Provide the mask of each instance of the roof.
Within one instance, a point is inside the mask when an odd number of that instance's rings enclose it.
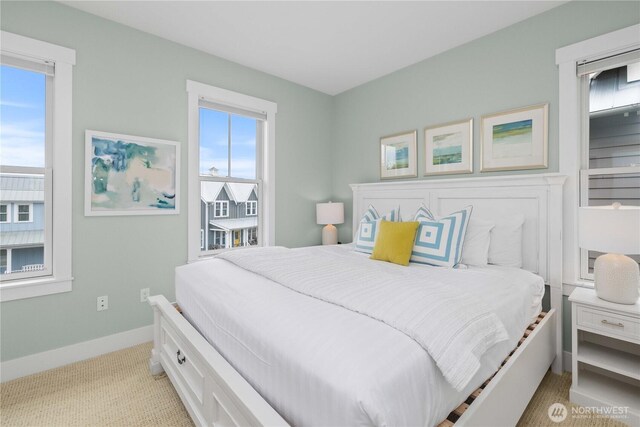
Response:
[[[27,231],[13,231],[0,233],[0,246],[4,248],[5,247],[21,246],[40,245],[44,244],[44,230],[31,230]]]
[[[224,182],[206,181],[201,181],[201,197],[204,202],[209,203],[213,203],[217,198],[221,190],[225,184]]]
[[[44,175],[6,174],[2,173],[0,176],[0,199],[4,202],[18,201],[19,202],[44,202]]]
[[[246,202],[249,198],[253,190],[257,185],[253,183],[231,183],[227,182],[227,187],[230,191],[229,192],[229,197],[237,203],[241,203]]]
[[[256,188],[256,183],[237,183],[209,181],[201,181],[201,199],[207,203],[213,203],[218,197],[223,187],[225,188],[230,199],[237,203],[242,203],[247,201],[251,195],[252,191]]]
[[[258,218],[254,216],[252,217],[241,218],[231,219],[226,219],[214,220],[210,221],[210,225],[222,230],[235,230],[247,228],[257,227],[258,223]]]

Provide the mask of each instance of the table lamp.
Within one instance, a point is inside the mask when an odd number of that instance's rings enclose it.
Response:
[[[619,202],[609,206],[585,207],[579,208],[579,247],[605,253],[596,259],[594,267],[594,283],[597,296],[604,300],[622,304],[635,304],[639,297],[640,273],[638,263],[626,255],[631,254],[640,254],[640,206],[622,206]]]
[[[335,203],[330,202],[326,203],[317,203],[316,208],[317,224],[325,225],[322,231],[322,244],[325,245],[337,244],[337,230],[334,224],[340,224],[344,223],[344,207],[343,203]]]

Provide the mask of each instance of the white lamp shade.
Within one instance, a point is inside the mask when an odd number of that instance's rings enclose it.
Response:
[[[640,254],[640,207],[634,206],[599,206],[595,207],[579,207],[579,247],[605,253],[626,254]]]
[[[317,224],[340,224],[344,223],[344,207],[343,203],[335,203],[329,202],[327,203],[318,203],[316,206]]]

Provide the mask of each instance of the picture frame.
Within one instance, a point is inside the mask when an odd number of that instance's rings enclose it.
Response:
[[[180,143],[173,141],[90,130],[85,130],[85,216],[157,215],[179,215],[180,195]]]
[[[473,118],[463,120],[424,128],[425,136],[425,176],[436,175],[473,173]]]
[[[481,126],[481,172],[548,168],[548,103],[546,103],[483,116]]]
[[[400,178],[417,177],[417,130],[404,132],[380,138],[380,173],[381,179],[389,179]]]

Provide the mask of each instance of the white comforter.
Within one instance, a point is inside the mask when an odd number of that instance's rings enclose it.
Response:
[[[320,248],[290,249],[282,247],[266,247],[249,251],[243,250],[224,252],[219,257],[247,270],[308,296],[332,303],[383,322],[412,338],[432,357],[448,382],[459,392],[465,387],[480,367],[480,359],[489,348],[508,338],[504,325],[488,306],[469,295],[458,291],[443,281],[425,278],[421,269],[414,269],[373,261],[362,257],[353,257],[344,251],[327,251]],[[456,307],[457,313],[452,316],[451,307]]]
[[[222,259],[214,259],[176,268],[176,297],[186,316],[282,416],[294,425],[410,425],[436,425],[476,387],[497,369],[501,361],[514,346],[531,319],[532,302],[540,298],[544,285],[539,277],[521,270],[496,268],[457,270],[416,266],[405,268],[423,276],[425,281],[444,282],[459,294],[470,296],[493,311],[505,326],[509,339],[494,346],[480,359],[481,367],[462,391],[456,391],[444,378],[434,361],[414,339],[378,320],[294,291],[273,281],[242,269]],[[335,252],[362,262],[363,256],[336,246],[299,249],[308,252]],[[365,260],[389,272],[401,267]],[[451,316],[458,315],[458,308],[453,303],[450,308]]]

